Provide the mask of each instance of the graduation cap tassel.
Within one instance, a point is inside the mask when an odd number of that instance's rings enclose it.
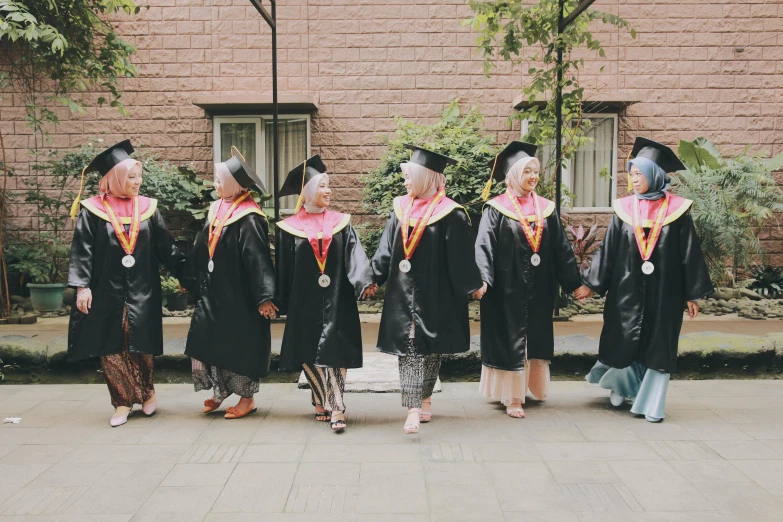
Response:
[[[81,198],[82,190],[83,192],[85,172],[88,167],[89,166],[85,166],[82,171],[79,191],[71,207],[70,214],[71,219],[76,219],[79,209]]]
[[[630,173],[629,169],[628,168],[627,177],[627,189],[629,192],[633,192],[633,188],[632,177]],[[625,163],[627,168],[627,166],[631,156],[632,151],[629,151]]]
[[[307,165],[307,160],[306,158],[303,164],[302,175],[302,181],[298,199],[294,211],[295,214],[299,212],[303,204],[303,189],[305,184],[305,180],[307,169],[306,171]]]
[[[497,164],[497,160],[498,156],[496,155],[494,160],[489,179],[482,191],[480,196],[483,201],[487,201],[491,193],[491,189],[493,184],[494,174],[495,168]]]

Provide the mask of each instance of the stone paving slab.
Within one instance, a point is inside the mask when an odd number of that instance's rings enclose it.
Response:
[[[327,424],[313,421],[308,391],[291,384],[264,384],[257,396],[258,413],[234,422],[199,412],[207,392],[194,393],[189,385],[158,385],[159,413],[147,419],[138,410],[124,427],[109,428],[111,409],[105,387],[97,385],[0,386],[0,417],[22,416],[21,424],[0,424],[0,521],[257,520],[301,522],[329,519],[364,522],[473,521],[677,522],[780,521],[783,511],[783,380],[671,381],[665,421],[654,425],[630,414],[628,404],[616,410],[609,405],[606,390],[581,382],[554,382],[547,402],[527,401],[525,419],[510,419],[501,407],[478,396],[478,383],[445,383],[434,401],[434,419],[416,435],[405,435],[401,430],[405,414],[397,394],[352,394],[346,398],[348,428],[344,434],[333,434]]]

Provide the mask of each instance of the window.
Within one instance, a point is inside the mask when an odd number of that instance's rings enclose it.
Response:
[[[586,134],[591,140],[586,146],[575,153],[573,160],[563,162],[563,184],[573,195],[570,203],[574,210],[588,209],[592,210],[603,209],[610,209],[616,193],[617,153],[617,114],[593,114],[583,116],[593,124]],[[538,156],[543,165],[554,156],[554,142],[539,148]]]
[[[256,171],[264,182],[269,193],[273,192],[273,123],[272,116],[227,116],[214,118],[214,162],[222,162],[230,158],[232,146],[236,146],[248,162],[255,167]],[[278,122],[279,136],[279,171],[278,175],[279,187],[283,184],[288,172],[310,156],[310,117],[306,115],[281,115]],[[297,201],[296,196],[280,198],[280,210],[292,213]],[[275,203],[270,199],[264,203],[265,209],[271,212]]]

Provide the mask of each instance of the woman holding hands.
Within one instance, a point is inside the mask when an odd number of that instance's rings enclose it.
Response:
[[[480,391],[484,396],[502,402],[509,417],[524,418],[523,406],[528,389],[539,401],[546,398],[550,381],[549,365],[554,353],[554,341],[552,317],[558,286],[569,293],[579,288],[581,281],[576,261],[553,202],[536,194],[540,165],[535,155],[536,145],[514,141],[490,162],[491,176],[484,193],[487,197],[493,180],[506,181],[506,192],[488,202],[484,210],[476,243],[476,259],[483,281],[483,287],[473,295],[481,300],[481,343],[482,365]]]
[[[282,343],[280,368],[284,370],[303,369],[309,384],[317,421],[330,421],[332,429],[339,432],[347,428],[343,395],[348,368],[362,368],[362,347],[361,328],[356,300],[372,296],[377,289],[370,264],[356,232],[350,224],[351,216],[330,210],[331,191],[325,165],[316,155],[290,171],[279,196],[299,195],[296,214],[277,224],[276,249],[277,275],[277,294],[275,301],[282,314],[287,315],[286,327]]]
[[[620,406],[627,399],[633,400],[632,413],[643,415],[650,422],[660,422],[665,416],[665,401],[670,375],[676,368],[679,336],[685,307],[689,316],[695,319],[699,309],[696,300],[712,292],[713,288],[689,210],[694,202],[671,194],[668,189],[672,183],[667,173],[685,169],[671,148],[639,136],[635,142],[627,167],[634,194],[615,201],[613,217],[602,243],[584,277],[585,284],[575,295],[582,300],[596,293],[607,296],[604,311],[604,325],[600,340],[598,361],[585,379],[610,390],[611,405]]]

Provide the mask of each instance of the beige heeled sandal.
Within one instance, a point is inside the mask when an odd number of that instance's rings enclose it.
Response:
[[[421,419],[421,409],[417,408],[410,408],[406,422],[404,426],[404,433],[409,434],[413,434],[418,433]],[[416,422],[410,422],[411,414],[416,414]]]

